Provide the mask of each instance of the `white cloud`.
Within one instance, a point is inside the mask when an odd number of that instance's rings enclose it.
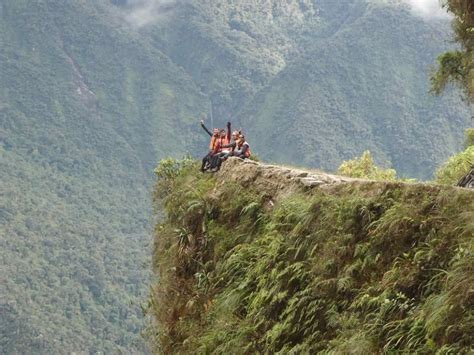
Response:
[[[449,18],[450,16],[446,10],[441,6],[440,0],[402,0],[409,5],[413,13],[424,18],[436,18],[440,19],[445,18]]]
[[[135,27],[142,27],[151,24],[156,23],[170,12],[176,0],[129,0],[128,2],[129,8],[125,17],[125,20]]]

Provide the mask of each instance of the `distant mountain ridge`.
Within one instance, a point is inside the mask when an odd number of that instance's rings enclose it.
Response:
[[[125,28],[109,2],[16,1],[1,3],[0,108],[0,204],[1,267],[5,281],[0,289],[1,328],[0,348],[7,353],[122,352],[142,352],[146,350],[140,337],[142,318],[140,305],[146,293],[148,244],[150,207],[148,191],[155,159],[168,154],[184,154],[205,142],[200,136],[190,137],[183,141],[175,138],[178,131],[190,132],[195,126],[194,112],[206,108],[205,98],[185,73],[145,40]]]
[[[393,165],[402,175],[427,179],[431,177],[435,168],[453,152],[461,147],[463,127],[468,127],[470,113],[468,107],[462,103],[457,92],[451,92],[440,98],[429,95],[429,73],[437,55],[445,49],[450,40],[449,22],[444,19],[425,19],[415,16],[403,2],[351,0],[338,2],[324,1],[302,3],[273,1],[260,4],[241,2],[187,2],[166,20],[149,30],[158,46],[191,75],[211,98],[215,115],[223,125],[228,117],[234,117],[238,125],[244,127],[260,156],[276,162],[292,162],[333,170],[344,160],[359,155],[366,149],[371,149],[380,163]],[[286,10],[287,16],[280,15]]]

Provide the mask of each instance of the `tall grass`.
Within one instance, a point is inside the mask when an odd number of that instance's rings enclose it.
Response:
[[[160,279],[151,291],[149,311],[155,321],[152,326],[157,353],[286,353],[359,354],[380,353],[459,354],[472,352],[474,328],[474,259],[473,234],[474,200],[470,191],[397,184],[342,185],[331,192],[315,191],[310,195],[297,193],[272,205],[268,205],[269,195],[231,182],[217,185],[214,178],[196,173],[194,169],[184,167],[165,184],[169,191],[164,198],[168,219],[156,228],[155,265]]]

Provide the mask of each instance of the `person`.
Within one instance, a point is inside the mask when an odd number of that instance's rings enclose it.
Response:
[[[250,158],[251,154],[250,147],[249,143],[246,141],[245,136],[240,133],[240,131],[235,131],[233,134],[233,141],[229,144],[222,147],[232,150],[227,152],[224,151],[213,155],[211,165],[210,171],[215,172],[219,170],[222,163],[224,161],[230,156],[234,156],[242,159],[246,159]]]
[[[241,134],[237,142],[236,147],[232,154],[234,156],[244,159],[250,158],[251,154],[250,147],[249,143],[246,141],[245,136]]]
[[[222,152],[227,152],[229,148],[224,148],[224,146],[228,145],[230,141],[231,135],[231,124],[229,121],[227,124],[227,132],[223,129],[220,130],[215,127],[213,133],[210,132],[204,124],[204,120],[201,120],[201,127],[211,136],[211,140],[208,153],[202,160],[201,170],[202,172],[213,169],[216,172],[215,168],[217,165],[217,155]]]
[[[231,137],[230,142],[227,144],[222,146],[222,152],[218,153],[221,160],[226,160],[228,156],[232,155],[237,145],[237,142],[241,133],[240,131],[233,131]]]
[[[205,121],[201,119],[200,123],[205,132],[211,137],[209,148],[211,151],[214,150],[215,146],[216,139],[219,137],[219,130],[218,128],[214,128],[212,134],[211,131],[205,126],[204,122]]]
[[[229,121],[227,124],[227,133],[223,128],[220,132],[220,136],[217,140],[216,146],[210,158],[210,162],[209,171],[214,172],[218,171],[220,167],[221,163],[221,157],[231,152],[229,145],[231,137],[231,124]]]
[[[209,146],[209,150],[205,157],[202,160],[201,171],[203,172],[209,167],[210,163],[211,157],[217,146],[220,133],[218,128],[214,128],[212,134],[211,132],[205,125],[203,120],[200,121],[201,126],[204,130],[211,138]]]

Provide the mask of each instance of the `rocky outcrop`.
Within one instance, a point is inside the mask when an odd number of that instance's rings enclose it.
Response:
[[[259,190],[263,190],[273,196],[282,195],[287,195],[299,191],[309,191],[316,188],[323,189],[328,189],[340,184],[365,182],[366,183],[373,183],[373,181],[364,180],[335,175],[316,170],[311,170],[285,166],[280,166],[255,162],[250,160],[243,160],[236,158],[229,158],[222,166],[220,171],[216,174],[219,184],[225,184],[231,181],[237,182],[245,187],[256,186]]]

